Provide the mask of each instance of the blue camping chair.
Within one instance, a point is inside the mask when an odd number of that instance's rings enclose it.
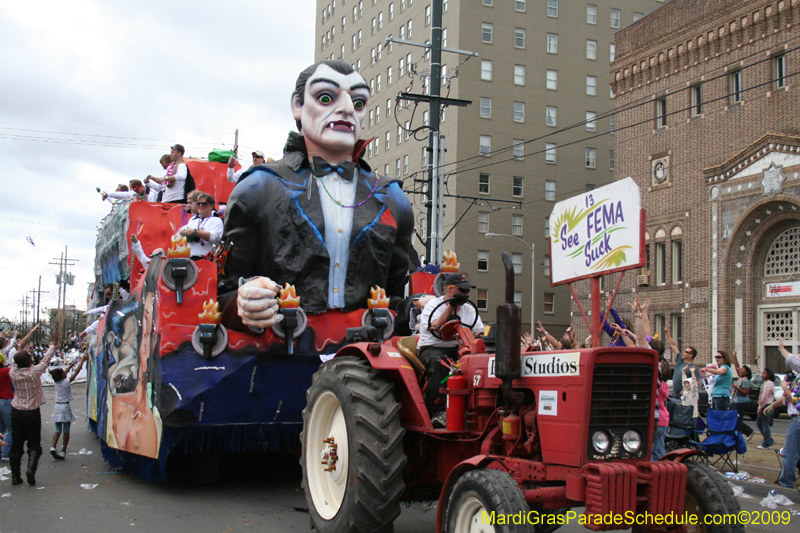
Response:
[[[723,471],[726,465],[731,468],[734,472],[738,472],[738,454],[744,454],[747,450],[746,442],[743,435],[736,429],[738,425],[738,413],[734,410],[723,411],[710,409],[707,412],[707,437],[702,441],[689,441],[691,445],[704,452],[708,463],[716,468],[718,463],[723,462],[718,470]],[[712,461],[713,456],[719,456]]]
[[[676,404],[673,408],[670,415],[670,422],[665,437],[665,447],[666,451],[673,451],[687,446],[695,431],[693,423],[693,407]]]

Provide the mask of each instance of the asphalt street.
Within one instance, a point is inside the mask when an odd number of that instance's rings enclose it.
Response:
[[[43,443],[46,455],[42,458],[35,488],[26,484],[12,487],[10,477],[0,483],[0,532],[99,531],[117,532],[144,529],[150,531],[231,533],[238,531],[309,532],[310,521],[305,509],[305,499],[300,487],[301,473],[297,458],[289,454],[242,454],[223,458],[220,483],[212,487],[196,487],[180,479],[168,484],[148,484],[130,476],[111,471],[101,458],[99,442],[85,423],[85,387],[77,384],[73,386],[73,411],[79,420],[74,426],[66,461],[55,461],[47,452],[54,428],[49,419],[54,405],[52,388],[45,388],[47,403],[43,408]],[[397,533],[433,532],[435,528],[435,501],[425,504],[403,505],[401,515],[395,523]],[[744,511],[766,510],[758,504],[771,487],[740,482],[751,499],[739,498]],[[748,531],[795,532],[800,521],[800,505],[779,508],[795,511],[791,525],[749,526]],[[573,522],[558,531],[585,532],[583,526]],[[800,492],[784,491],[794,502],[800,502]],[[8,463],[0,463],[0,468],[7,467]]]

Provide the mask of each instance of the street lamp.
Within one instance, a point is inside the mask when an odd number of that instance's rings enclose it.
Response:
[[[522,243],[530,250],[531,256],[531,303],[530,301],[531,309],[530,317],[531,323],[531,332],[533,332],[535,328],[534,323],[534,308],[535,294],[534,290],[535,286],[535,243],[528,243],[524,240],[516,236],[509,234],[501,234],[488,232],[484,234],[486,238],[503,237],[508,237],[516,240]]]

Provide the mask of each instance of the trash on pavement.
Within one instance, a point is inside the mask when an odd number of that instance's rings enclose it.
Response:
[[[738,472],[726,472],[723,476],[729,479],[742,480],[746,480],[750,478],[751,477],[749,473],[742,471]]]
[[[98,486],[98,484],[81,484],[80,487],[86,490],[92,490]]]
[[[789,499],[783,494],[777,494],[776,490],[771,490],[768,495],[760,503],[762,507],[765,507],[773,510],[778,508],[778,506],[783,506],[794,505],[794,502]]]

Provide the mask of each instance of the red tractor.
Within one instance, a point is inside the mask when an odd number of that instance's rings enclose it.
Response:
[[[658,357],[655,351],[637,348],[606,348],[520,353],[520,310],[513,302],[513,266],[504,252],[507,303],[498,305],[493,350],[489,339],[477,338],[455,315],[441,330],[441,336],[455,335],[459,342],[459,368],[447,381],[447,429],[434,429],[421,395],[425,370],[404,340],[395,338],[384,342],[367,330],[349,332],[356,342],[344,347],[314,375],[303,414],[302,463],[305,493],[314,528],[325,533],[392,531],[402,502],[438,499],[437,532],[518,531],[552,531],[573,519],[593,530],[630,529],[666,531],[744,531],[740,525],[703,525],[703,515],[739,513],[739,504],[724,480],[713,468],[694,460],[696,451],[685,449],[672,452],[657,462],[651,462]],[[583,516],[569,510],[585,506]],[[686,527],[687,516],[700,524]],[[659,518],[673,525],[654,525]]]

